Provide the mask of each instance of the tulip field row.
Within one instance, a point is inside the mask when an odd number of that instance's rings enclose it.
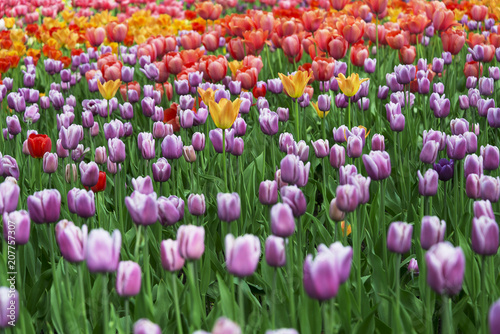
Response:
[[[135,333],[289,334],[328,333],[500,333],[500,286],[499,229],[496,219],[500,213],[500,112],[498,94],[500,75],[500,8],[495,0],[437,1],[411,0],[184,0],[8,0],[0,3],[0,218],[3,234],[0,261],[0,333]]]

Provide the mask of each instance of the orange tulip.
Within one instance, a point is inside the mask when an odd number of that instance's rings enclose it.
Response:
[[[393,49],[397,49],[397,50],[401,49],[404,45],[409,45],[410,35],[409,31],[404,31],[398,30],[400,31],[391,31],[386,34],[386,39],[389,46]]]
[[[486,41],[486,39],[484,35],[471,32],[470,32],[468,37],[469,37],[466,41],[469,47],[473,48],[475,45],[484,44]]]
[[[179,74],[182,70],[183,65],[183,61],[181,57],[179,52],[172,52],[168,53],[164,56],[163,61],[164,61],[168,71],[169,72],[175,75]]]
[[[221,5],[217,4],[214,5],[211,1],[207,1],[197,4],[196,5],[196,13],[202,18],[206,20],[217,20],[219,17],[223,9]]]
[[[206,50],[210,52],[213,52],[219,48],[219,38],[220,36],[218,32],[215,31],[211,31],[213,32],[205,33],[202,38],[202,43]]]
[[[256,25],[256,27],[268,32],[270,35],[272,31],[274,26],[274,21],[275,21],[274,17],[272,13],[259,11],[254,11],[253,14],[253,19]]]
[[[413,63],[416,57],[416,49],[415,47],[411,45],[412,46],[403,46],[400,50],[400,60],[403,64],[407,64],[408,65]]]
[[[182,35],[180,42],[181,42],[181,46],[185,49],[196,49],[200,47],[201,45],[201,35],[197,32],[193,32],[186,34]]]
[[[199,49],[196,49],[192,50],[184,50],[180,52],[180,56],[183,62],[184,66],[189,66],[194,63],[198,61],[204,54],[204,51]]]
[[[330,0],[330,3],[333,8],[338,11],[342,10],[350,0]]]
[[[319,29],[314,32],[314,40],[317,46],[321,51],[326,52],[328,51],[328,46],[329,42],[332,40],[332,34],[329,30],[325,29]]]
[[[426,28],[431,24],[431,22],[427,17],[425,14],[420,14],[418,15],[408,15],[400,24],[402,29],[410,32],[410,34],[419,34],[423,33]]]
[[[255,67],[252,67],[244,66],[242,67],[236,71],[236,74],[235,78],[236,80],[241,82],[241,87],[244,89],[249,90],[255,86],[258,80],[258,77],[259,73]]]
[[[441,33],[441,39],[443,46],[443,51],[449,52],[453,55],[457,55],[461,50],[465,44],[466,34],[463,30],[457,30],[449,29]]]
[[[324,10],[308,10],[310,11],[305,11],[302,15],[302,21],[306,30],[310,32],[313,32],[317,30],[323,22],[326,14]]]
[[[260,73],[261,69],[263,68],[263,64],[261,56],[257,56],[249,55],[244,58],[242,62],[242,66],[245,66],[252,67],[256,68],[258,73]]]
[[[244,32],[252,30],[256,28],[256,25],[253,20],[249,16],[236,14],[229,15],[224,18],[225,21],[221,23],[227,30],[229,34],[233,36],[237,36],[242,37]]]
[[[466,77],[472,76],[477,78],[478,76],[482,76],[483,71],[483,67],[481,63],[474,61],[470,61],[472,62],[466,62],[464,68],[464,73]]]
[[[440,8],[434,12],[434,14],[432,18],[433,24],[435,29],[439,31],[444,31],[453,26],[458,24],[455,20],[455,16],[453,11],[451,10],[442,9]]]
[[[488,39],[491,45],[492,44],[495,48],[499,48],[500,46],[500,35],[495,33],[490,33]]]
[[[367,3],[373,13],[378,15],[379,14],[380,14],[387,10],[387,8],[388,0],[367,0]]]
[[[334,73],[334,68],[335,60],[331,58],[324,58],[318,57],[313,60],[311,68],[315,79],[315,80],[322,81],[328,81],[333,77]]]
[[[198,66],[199,71],[203,72],[204,80],[212,82],[218,82],[222,80],[226,76],[228,65],[227,59],[221,55],[218,56],[210,55],[202,57]]]
[[[348,43],[352,45],[360,41],[364,34],[365,22],[359,18],[355,18],[351,16],[344,16],[336,22],[336,28],[342,35]]]
[[[367,23],[365,29],[365,37],[369,37],[368,38],[372,43],[376,43],[376,39],[377,29],[376,24],[372,23]],[[387,32],[384,26],[385,25],[379,25],[378,28],[378,39],[379,43],[382,43],[382,41],[385,41],[385,37]]]
[[[495,48],[493,45],[487,44],[489,45],[483,44],[482,44],[484,51],[484,56],[483,61],[487,63],[491,62],[493,59],[495,55]]]
[[[244,33],[244,42],[246,46],[246,50],[248,55],[256,55],[261,52],[263,48],[268,37],[268,32],[261,29],[252,31],[248,31]]]

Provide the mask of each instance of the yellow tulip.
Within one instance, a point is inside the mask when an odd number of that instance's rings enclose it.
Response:
[[[345,221],[342,221],[341,224],[342,234],[345,234]],[[347,228],[347,235],[345,236],[349,236],[351,233],[352,231],[350,223]]]
[[[243,61],[239,61],[235,60],[228,63],[228,64],[232,74],[232,77],[235,78],[236,76],[237,70],[242,68],[243,66]]]
[[[298,98],[302,96],[304,92],[306,86],[311,76],[310,76],[309,72],[303,71],[298,71],[293,75],[285,76],[284,74],[278,73],[282,83],[284,89],[289,96],[293,98]]]
[[[221,129],[226,129],[230,128],[238,116],[241,102],[242,101],[238,98],[234,101],[223,98],[217,103],[211,99],[209,102],[209,106],[210,114],[216,126]]]
[[[118,79],[114,81],[108,81],[104,84],[105,85],[101,84],[100,80],[97,80],[98,86],[99,91],[104,99],[108,100],[112,99],[115,95],[121,84],[121,81],[122,80]]]
[[[205,104],[207,106],[209,105],[209,101],[213,101],[215,98],[215,91],[211,88],[206,89],[208,90],[204,90],[201,88],[199,86],[197,90],[202,100]]]
[[[339,75],[337,79],[339,87],[344,94],[345,95],[349,97],[351,97],[355,95],[358,91],[362,82],[369,80],[368,78],[361,79],[360,81],[359,77],[360,76],[356,73],[351,74],[347,79],[342,73],[339,73]]]
[[[11,18],[4,17],[6,18],[2,18],[4,19],[4,23],[6,28],[10,29],[14,26],[15,22],[15,18],[11,17]]]
[[[326,112],[321,111],[318,107],[318,103],[316,101],[316,103],[312,101],[309,103],[312,105],[316,112],[318,116],[318,117],[322,119],[325,115],[326,117],[330,111],[331,110],[327,110]]]

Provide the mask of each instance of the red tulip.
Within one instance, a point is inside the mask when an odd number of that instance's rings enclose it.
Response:
[[[28,148],[30,155],[34,158],[43,158],[44,154],[51,151],[52,144],[50,139],[47,135],[43,134],[32,134],[28,138]]]
[[[400,50],[400,61],[405,64],[412,64],[414,61],[416,57],[416,49],[415,47],[411,45],[412,46],[403,46]]]
[[[245,57],[244,40],[239,37],[235,38],[233,38],[229,41],[227,45],[227,49],[231,56],[236,60],[241,61]]]
[[[113,21],[113,22],[108,23],[106,26],[106,33],[108,38],[111,42],[115,42],[120,43],[124,41],[127,35],[128,31],[128,25],[124,23],[118,23]]]
[[[312,63],[312,70],[315,80],[322,81],[328,81],[333,77],[334,71],[334,66],[335,60],[331,58],[324,58],[316,57]]]
[[[205,80],[212,82],[218,82],[222,80],[226,76],[227,72],[228,63],[225,57],[221,55],[217,56],[211,55],[209,56],[205,56],[201,58],[198,68],[203,74]]]
[[[257,69],[253,67],[244,66],[236,71],[236,80],[241,82],[241,86],[244,90],[245,89],[249,90],[256,85],[258,78],[258,73]]]
[[[358,67],[363,67],[364,65],[364,61],[368,58],[369,54],[368,48],[361,42],[356,44],[351,47],[350,60],[352,64]]]
[[[289,62],[296,62],[300,61],[301,58],[303,53],[303,48],[297,35],[293,35],[291,36],[285,37],[282,42],[282,46],[284,54],[288,57]]]
[[[330,42],[328,44],[328,54],[332,57],[337,60],[342,59],[346,54],[349,47],[348,43],[342,36],[338,35],[334,35]]]
[[[361,40],[364,34],[365,22],[359,18],[355,18],[351,16],[344,16],[336,22],[336,28],[342,35],[349,44],[352,45],[356,43]]]
[[[465,43],[466,33],[461,30],[457,30],[449,29],[441,33],[441,38],[443,46],[443,51],[449,52],[453,55],[457,55],[463,47]]]
[[[409,44],[410,35],[409,31],[404,31],[401,30],[397,31],[391,31],[386,34],[386,39],[389,46],[393,49],[399,50],[404,46]]]

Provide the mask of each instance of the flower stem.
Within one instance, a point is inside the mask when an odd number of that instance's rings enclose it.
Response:
[[[230,191],[228,189],[227,173],[226,164],[226,155],[225,134],[225,130],[222,130],[223,137],[222,141],[223,151],[223,169],[222,171],[224,175],[225,189],[226,192]]]
[[[442,309],[443,313],[442,326],[442,333],[445,334],[450,334],[454,333],[453,328],[453,323],[451,310],[451,306],[449,297],[445,294],[443,294],[442,297]]]
[[[481,287],[481,313],[483,317],[482,322],[482,333],[487,334],[488,334],[488,315],[489,313],[487,297],[486,280],[487,274],[486,276],[487,271],[486,266],[486,257],[484,254],[482,257],[482,264]]]
[[[107,273],[103,273],[102,275],[103,285],[102,295],[103,313],[103,333],[106,334],[108,333],[109,322],[108,303],[108,293],[107,288],[108,280]]]
[[[399,254],[395,254],[394,259],[394,266],[395,284],[395,288],[396,302],[394,316],[394,328],[395,326],[397,332],[401,333],[403,330],[401,325],[400,310],[400,270],[401,254],[397,253]]]
[[[240,277],[238,287],[238,302],[240,310],[240,325],[242,329],[245,329],[245,319],[244,302],[244,298],[242,286],[243,285],[243,281]]]
[[[129,314],[129,298],[126,298],[125,301],[125,333],[128,333],[129,331],[129,320],[128,322]]]
[[[387,242],[385,218],[385,199],[384,180],[380,180],[380,203],[379,214],[380,216],[379,221],[382,225],[381,229],[377,226],[377,233],[379,233],[378,231],[382,231],[383,241],[383,259],[384,267],[387,268],[386,263],[387,265],[387,250],[386,248]]]
[[[289,239],[288,240],[287,246],[288,250],[287,263],[288,278],[289,300],[289,304],[291,319],[291,327],[294,328],[296,327],[295,303],[294,297],[293,280],[293,245],[293,241]]]
[[[276,327],[276,288],[277,272],[277,268],[274,268],[273,271],[273,275],[272,292],[271,290],[272,296],[271,312],[272,324],[272,328],[275,329]]]
[[[177,281],[175,272],[172,272],[172,280],[174,299],[176,317],[177,329],[179,334],[183,333],[181,320],[180,313],[179,302],[177,286]]]
[[[134,252],[134,257],[137,263],[139,262],[139,251],[140,241],[141,237],[142,225],[138,225],[136,238],[136,242]]]
[[[87,334],[88,332],[88,328],[86,312],[85,299],[84,285],[83,278],[82,264],[80,262],[77,267],[79,278],[79,283],[81,298],[81,303],[82,313],[84,324],[84,333]]]
[[[298,142],[300,139],[300,129],[299,114],[298,110],[299,110],[298,102],[298,98],[296,98],[295,101],[296,106],[295,110],[295,114],[296,130],[296,141]]]

